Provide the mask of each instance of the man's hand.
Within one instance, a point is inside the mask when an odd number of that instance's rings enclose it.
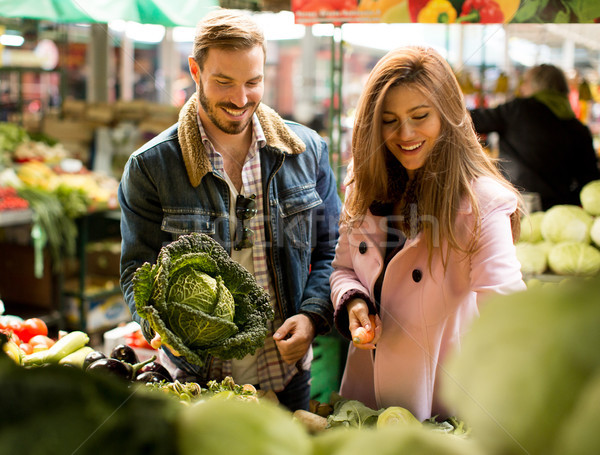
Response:
[[[303,314],[297,314],[287,319],[277,330],[273,336],[283,360],[289,364],[294,364],[304,356],[308,350],[315,336],[315,328],[309,317]]]
[[[153,348],[158,350],[159,349],[163,346],[169,350],[173,355],[178,357],[180,356],[179,352],[174,349],[168,345],[162,342],[162,340],[161,336],[157,333],[155,333],[155,337],[151,340],[150,344]]]

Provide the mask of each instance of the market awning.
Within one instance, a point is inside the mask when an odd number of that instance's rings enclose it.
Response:
[[[157,24],[169,27],[178,26],[195,26],[198,21],[212,9],[219,6],[219,0],[18,0],[0,0],[0,17],[15,18],[24,18],[62,22],[106,23],[115,20],[133,21],[144,24]]]

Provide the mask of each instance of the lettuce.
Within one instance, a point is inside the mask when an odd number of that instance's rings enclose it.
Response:
[[[135,272],[133,280],[134,298],[138,314],[149,322],[150,326],[159,334],[164,342],[176,350],[191,363],[203,366],[208,353],[222,359],[241,358],[263,346],[267,331],[267,322],[275,317],[267,293],[256,281],[252,274],[238,263],[232,260],[220,244],[205,234],[194,233],[183,236],[160,250],[156,264],[145,263]]]

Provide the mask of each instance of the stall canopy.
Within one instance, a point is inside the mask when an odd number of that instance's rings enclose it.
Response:
[[[0,0],[0,17],[15,18],[24,18],[62,22],[106,23],[115,20],[131,21],[146,24],[159,24],[167,27],[180,26],[188,26],[192,27],[208,12],[212,9],[219,6],[219,0],[18,0]]]

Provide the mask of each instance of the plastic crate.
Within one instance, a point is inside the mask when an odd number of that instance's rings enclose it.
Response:
[[[316,337],[313,343],[313,360],[311,368],[311,399],[324,403],[328,403],[332,392],[338,392],[346,360],[348,341],[343,338],[336,332],[329,334]]]

